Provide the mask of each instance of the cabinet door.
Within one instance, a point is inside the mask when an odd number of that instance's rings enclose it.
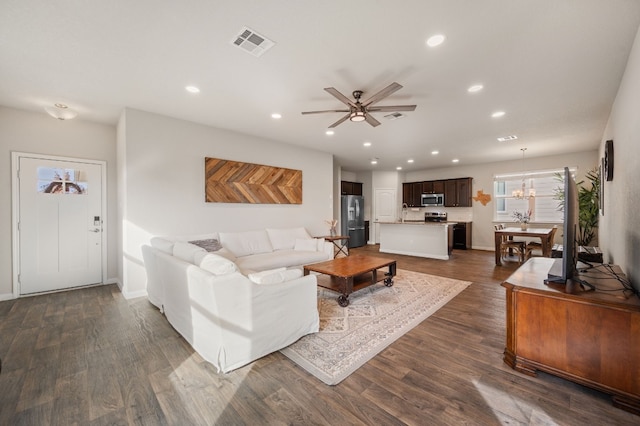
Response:
[[[424,181],[426,182],[422,182],[422,192],[425,193],[429,194],[430,193],[435,193],[434,186],[434,181]]]
[[[353,187],[351,182],[345,181],[341,181],[341,194],[344,195],[352,195]]]
[[[457,207],[457,189],[456,180],[445,180],[444,183],[444,197],[445,207]]]
[[[413,207],[417,207],[421,206],[421,198],[423,186],[422,187],[422,182],[417,182],[412,184],[412,205]]]
[[[352,185],[352,195],[357,195],[362,196],[363,192],[363,184],[358,182],[353,182]]]
[[[463,178],[457,180],[456,186],[457,194],[457,207],[471,207],[471,178]]]
[[[402,200],[403,204],[407,204],[407,206],[411,206],[412,198],[413,194],[412,189],[412,183],[403,183],[403,191]]]
[[[441,194],[445,192],[445,182],[441,180],[437,180],[439,181],[432,181],[432,185],[433,193],[436,193]]]

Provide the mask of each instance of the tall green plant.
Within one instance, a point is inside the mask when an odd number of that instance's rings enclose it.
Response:
[[[586,185],[584,181],[577,182],[578,192],[578,204],[579,208],[578,221],[579,229],[576,238],[579,245],[584,246],[588,246],[594,238],[597,232],[599,215],[599,199],[601,179],[600,178],[600,173],[598,169],[592,169],[585,175],[590,184]],[[554,199],[559,199],[558,210],[563,211],[565,204],[565,196],[563,188],[557,187],[554,191]],[[563,181],[563,175],[559,173],[555,175],[558,180]]]

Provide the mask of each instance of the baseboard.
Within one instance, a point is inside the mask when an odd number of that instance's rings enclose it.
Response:
[[[141,290],[133,292],[126,292],[121,290],[121,291],[125,299],[132,299],[142,297],[146,297],[147,295],[147,291],[145,290]]]
[[[0,294],[0,301],[4,301],[11,300],[15,299],[15,297],[13,293],[9,293],[5,294]]]

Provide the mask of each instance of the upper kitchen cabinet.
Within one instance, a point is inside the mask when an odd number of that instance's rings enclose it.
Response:
[[[419,207],[421,202],[422,182],[411,182],[409,183],[403,183],[403,204],[405,204],[409,207]]]
[[[444,181],[445,207],[471,207],[472,182],[472,178],[460,178],[458,179],[452,179]]]
[[[358,182],[341,181],[341,194],[344,195],[360,195],[360,197],[363,193],[363,184]]]
[[[441,180],[437,180],[435,181],[428,181],[422,182],[422,193],[431,194],[443,194],[445,191],[445,181]]]

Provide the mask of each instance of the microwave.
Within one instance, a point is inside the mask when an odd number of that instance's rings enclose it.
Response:
[[[444,206],[444,194],[422,194],[421,197],[421,205],[424,206]]]

